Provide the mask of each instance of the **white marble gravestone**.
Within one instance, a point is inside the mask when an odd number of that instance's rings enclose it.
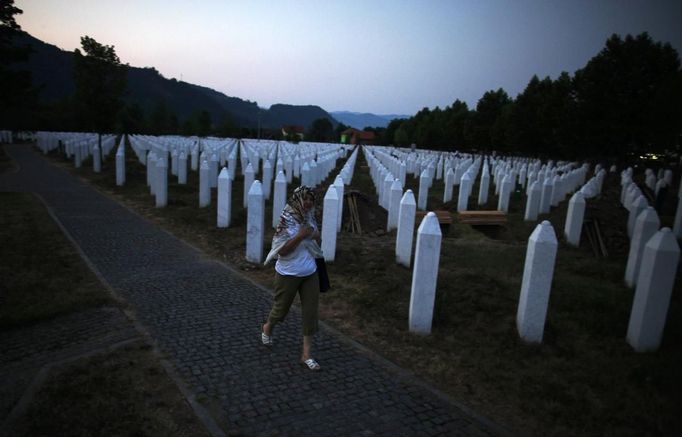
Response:
[[[567,243],[572,246],[577,247],[579,246],[585,211],[586,203],[583,195],[581,192],[577,192],[570,198],[566,218],[564,233]]]
[[[263,256],[264,230],[264,197],[260,181],[255,180],[252,184],[248,194],[247,228],[246,239],[246,260],[254,263],[261,263]]]
[[[673,233],[677,239],[682,239],[682,197],[678,197],[678,202],[674,219],[673,228]]]
[[[497,210],[500,211],[508,212],[509,208],[509,204],[512,187],[512,181],[510,175],[505,175],[502,181],[499,193],[498,205]]]
[[[628,218],[627,227],[627,231],[628,237],[632,238],[635,222],[640,213],[644,210],[649,206],[647,200],[643,195],[639,195],[631,204]]]
[[[115,157],[116,177],[116,186],[123,186],[125,183],[126,177],[125,162],[125,154],[123,146],[119,146]]]
[[[638,352],[656,351],[660,345],[666,320],[680,254],[680,249],[674,236],[669,228],[664,228],[659,231],[647,242],[643,254],[632,308],[626,336],[628,343]]]
[[[272,217],[272,227],[275,228],[278,226],[280,216],[286,204],[286,200],[287,180],[284,172],[280,171],[275,178],[274,189]]]
[[[535,229],[529,238],[516,321],[519,334],[524,341],[534,343],[542,342],[554,268],[558,244],[553,227],[549,221],[542,221]]]
[[[226,167],[223,167],[218,177],[217,196],[217,227],[222,228],[229,227],[231,218],[231,196],[232,192],[231,185],[231,179],[228,171]]]
[[[634,288],[637,282],[643,252],[646,244],[653,235],[659,230],[660,224],[660,220],[656,211],[653,207],[649,206],[642,211],[637,218],[633,230],[633,234],[631,239],[629,252],[625,275],[625,282],[628,287]]]
[[[402,191],[402,186],[399,179],[395,179],[392,183],[389,193],[389,204],[387,222],[387,232],[397,228],[400,208],[400,202],[403,194]]]
[[[553,188],[553,182],[552,178],[545,178],[542,184],[541,199],[540,201],[539,214],[545,214],[550,212],[551,204],[551,199]]]
[[[266,159],[263,164],[263,190],[265,199],[268,200],[270,199],[272,185],[273,175],[273,170],[272,165],[269,160]]]
[[[541,193],[541,187],[538,181],[533,181],[530,185],[529,189],[530,189],[527,200],[524,218],[525,221],[536,221],[537,219],[539,210]]]
[[[209,206],[211,201],[210,184],[209,176],[210,168],[208,161],[202,160],[199,170],[199,207],[201,208]]]
[[[162,157],[157,160],[156,164],[156,187],[155,191],[156,203],[156,207],[164,207],[167,205],[168,193],[168,178],[167,163],[166,158]]]
[[[93,171],[96,173],[100,173],[101,171],[102,154],[99,145],[96,144],[93,148]]]
[[[415,251],[415,259],[413,270],[409,312],[409,331],[420,334],[429,334],[431,329],[436,290],[442,236],[438,219],[434,212],[429,212],[424,218],[417,231],[417,241]]]
[[[321,246],[324,256],[325,261],[333,262],[335,258],[336,240],[337,235],[338,201],[338,194],[334,185],[330,185],[325,195],[323,203],[323,217],[322,219]]]
[[[452,200],[453,191],[455,174],[452,168],[449,167],[446,171],[444,190],[443,204]]]
[[[487,165],[484,165],[483,170],[481,177],[479,188],[478,205],[483,205],[487,204],[489,187],[490,177],[489,171]]]
[[[248,209],[248,198],[249,192],[253,183],[255,179],[255,175],[253,166],[249,163],[244,171],[244,176],[243,199],[243,207]],[[262,187],[261,190],[262,193]]]
[[[428,173],[428,169],[424,169],[421,173],[419,179],[418,209],[425,210],[427,205],[428,192],[429,188],[430,180]]]
[[[472,179],[469,173],[467,172],[461,177],[460,181],[458,199],[457,210],[458,212],[467,211],[468,207],[468,201],[472,186]]]
[[[343,178],[340,176],[336,176],[333,184],[337,191],[338,202],[337,217],[337,233],[341,231],[342,217],[343,212],[344,190],[345,188]]]
[[[396,262],[406,267],[410,267],[416,210],[416,203],[412,191],[408,189],[403,195],[400,202],[398,217],[396,240]]]
[[[178,158],[178,166],[177,170],[178,184],[185,185],[187,182],[187,154],[183,151],[181,151]]]

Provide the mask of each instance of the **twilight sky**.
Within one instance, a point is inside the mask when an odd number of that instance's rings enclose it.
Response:
[[[564,70],[572,74],[602,49],[607,38],[614,32],[622,36],[648,31],[655,41],[669,42],[682,54],[682,0],[276,0],[15,0],[15,5],[25,12],[16,19],[23,29],[39,39],[70,51],[80,46],[80,36],[87,35],[106,45],[113,45],[122,62],[139,67],[155,67],[163,76],[210,87],[229,95],[257,102],[263,108],[278,103],[319,105],[327,111],[346,110],[382,114],[395,113],[411,115],[424,107],[447,106],[459,98],[473,107],[485,91],[502,87],[513,98],[524,89],[533,74],[555,78]]]

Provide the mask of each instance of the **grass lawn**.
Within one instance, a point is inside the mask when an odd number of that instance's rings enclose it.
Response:
[[[682,304],[679,279],[674,290],[662,346],[656,353],[635,354],[624,339],[634,292],[623,285],[628,243],[624,236],[627,213],[618,203],[619,188],[617,175],[608,178],[602,198],[588,201],[587,217],[599,218],[610,254],[609,258],[595,258],[585,238],[580,248],[567,247],[562,237],[567,201],[540,218],[551,221],[560,242],[543,343],[531,346],[519,340],[515,324],[527,239],[537,223],[523,222],[524,196],[512,196],[507,228],[481,231],[455,221],[443,234],[432,335],[416,336],[407,331],[411,278],[411,270],[395,265],[395,233],[371,228],[361,235],[342,232],[338,235],[336,261],[328,266],[333,290],[321,296],[321,318],[391,360],[408,369],[471,408],[522,435],[592,436],[611,435],[679,435],[682,431],[682,416],[678,415],[682,399]],[[272,268],[245,262],[245,213],[241,205],[243,182],[239,172],[233,184],[232,223],[229,229],[216,229],[215,192],[211,207],[198,209],[198,175],[191,171],[187,186],[180,186],[169,176],[169,206],[157,210],[146,186],[144,170],[129,147],[127,154],[127,181],[125,187],[116,187],[113,156],[106,161],[101,174],[94,174],[86,162],[80,170],[53,153],[52,158],[173,233],[203,249],[207,254],[229,263],[260,283],[272,286]],[[349,190],[358,190],[371,200],[365,207],[381,216],[364,159],[360,154]],[[442,204],[443,182],[435,181],[429,193],[429,209],[456,209],[456,188],[453,202]],[[407,187],[418,193],[418,179],[408,176]],[[491,189],[487,209],[495,209],[498,202]],[[672,222],[668,210],[661,217],[664,226]],[[270,202],[266,202],[266,223],[270,223]],[[268,230],[265,237],[268,250],[272,232]],[[322,195],[331,180],[320,185]],[[472,200],[478,195],[478,185],[474,185]]]
[[[207,435],[194,413],[160,364],[159,358],[148,346],[137,344],[112,352],[81,360],[60,368],[54,368],[30,405],[26,415],[20,419],[10,435]],[[31,194],[0,192],[0,327],[0,331],[18,330],[45,320],[94,307],[117,304],[86,265],[49,215],[41,202]]]
[[[114,300],[104,289],[96,277],[85,265],[76,251],[48,214],[43,204],[33,194],[0,192],[0,202],[2,209],[0,216],[0,275],[2,279],[0,295],[2,300],[0,307],[0,329],[17,327],[92,307],[113,304]]]

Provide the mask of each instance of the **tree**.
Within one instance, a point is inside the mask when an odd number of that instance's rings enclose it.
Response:
[[[155,106],[150,115],[149,125],[150,132],[155,135],[161,135],[170,133],[170,114],[167,106],[165,100],[160,99],[156,102]]]
[[[646,32],[634,37],[628,34],[624,39],[614,34],[606,42],[604,49],[589,61],[584,68],[576,72],[574,81],[580,128],[580,143],[585,148],[598,146],[606,155],[624,157],[630,153],[662,151],[673,145],[682,129],[680,82],[680,60],[677,52],[667,43],[654,42]]]
[[[470,118],[470,112],[466,103],[457,99],[453,104],[444,111],[444,136],[447,142],[447,147],[456,150],[464,149],[468,145],[466,136],[467,132],[468,122]]]
[[[212,123],[210,114],[207,110],[202,110],[199,114],[197,121],[198,130],[197,134],[202,137],[208,136],[211,132]]]
[[[310,130],[308,134],[308,138],[312,141],[325,142],[329,142],[333,140],[333,126],[331,122],[328,118],[319,118],[314,120],[311,126]]]
[[[120,128],[122,132],[131,133],[148,133],[145,114],[139,103],[127,104],[122,111],[119,119],[120,123]]]
[[[501,88],[496,91],[488,91],[479,99],[474,116],[474,130],[473,135],[474,145],[484,150],[489,150],[500,145],[493,142],[493,126],[502,113],[504,107],[508,105],[512,102],[507,93]],[[496,135],[496,140],[500,136]]]
[[[35,109],[37,93],[32,88],[32,81],[30,72],[12,68],[12,64],[27,60],[31,50],[27,47],[18,47],[14,42],[19,33],[21,28],[16,22],[14,16],[24,12],[15,6],[13,0],[0,0],[0,103],[0,120],[6,127],[23,129],[28,128],[32,118],[30,113]]]
[[[221,137],[237,137],[239,133],[238,127],[237,127],[232,118],[228,113],[223,113],[222,118],[216,129],[217,135]]]
[[[102,45],[92,38],[85,36],[81,38],[81,43],[84,54],[77,48],[74,52],[74,79],[76,87],[75,94],[79,118],[85,130],[101,133],[113,130],[119,111],[122,106],[121,98],[126,88],[126,81],[127,67],[121,64],[113,46]]]
[[[395,131],[393,141],[397,146],[401,147],[405,147],[410,144],[410,140],[406,129],[401,124]]]

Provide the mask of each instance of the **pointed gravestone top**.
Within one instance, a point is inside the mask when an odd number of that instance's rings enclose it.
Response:
[[[220,172],[218,178],[221,179],[229,178],[229,173],[226,167],[223,167]]]
[[[261,182],[259,180],[255,180],[252,184],[249,190],[248,195],[250,196],[254,196],[254,195],[258,196],[262,196],[263,194]]]
[[[411,189],[408,189],[404,194],[401,200],[402,205],[403,204],[411,204],[416,205],[416,201],[413,193]]]
[[[286,182],[286,177],[283,171],[279,171],[276,177],[275,182]]]
[[[669,227],[662,228],[647,242],[646,247],[653,249],[659,252],[679,253],[680,249],[675,237]]]
[[[421,223],[418,229],[418,234],[436,235],[441,236],[441,232],[439,222],[437,217],[434,212],[429,212],[424,218]]]
[[[569,201],[570,203],[579,204],[585,204],[585,200],[584,196],[582,192],[578,191],[573,195]]]
[[[536,242],[542,243],[544,242],[557,244],[557,242],[554,230],[550,222],[545,219],[541,224],[537,226],[529,238],[531,241]]]
[[[324,197],[324,200],[338,200],[338,192],[333,185],[330,185]]]

